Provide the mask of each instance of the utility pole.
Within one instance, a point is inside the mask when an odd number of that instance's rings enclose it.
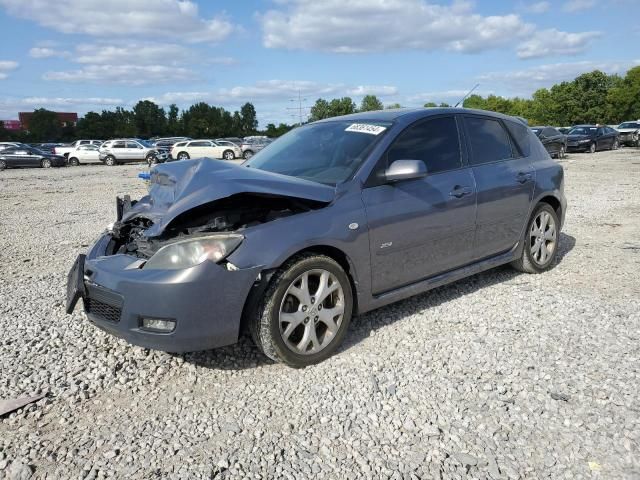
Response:
[[[308,100],[306,98],[302,98],[300,89],[298,89],[298,93],[297,98],[290,99],[290,102],[297,102],[299,106],[295,107],[290,107],[286,109],[289,111],[293,111],[298,110],[297,116],[299,121],[299,125],[303,125],[303,114],[306,115],[305,110],[311,108],[308,106],[302,104]],[[296,114],[292,112],[292,116],[296,117]]]

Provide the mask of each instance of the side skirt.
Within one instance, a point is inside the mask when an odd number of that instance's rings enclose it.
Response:
[[[510,262],[518,258],[520,253],[519,242],[509,251],[487,259],[419,281],[415,283],[373,296],[365,308],[361,308],[358,313],[363,313],[413,296],[476,274]]]

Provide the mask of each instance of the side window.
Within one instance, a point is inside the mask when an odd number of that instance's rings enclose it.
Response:
[[[136,142],[127,142],[127,148],[133,149],[137,149],[142,148],[142,146]]]
[[[211,142],[203,141],[197,141],[189,143],[189,147],[206,147],[211,145]]]
[[[554,129],[550,128],[545,128],[543,132],[543,134],[547,137],[551,137],[556,136],[557,133],[556,133]]]
[[[510,143],[506,132],[499,121],[491,119],[479,117],[465,117],[464,119],[468,135],[471,148],[471,159],[470,163],[473,165],[479,165],[512,158],[512,152]]]
[[[125,142],[123,141],[118,141],[113,143],[112,148],[119,149],[125,148]]]
[[[459,168],[461,164],[459,137],[455,119],[451,116],[423,121],[410,127],[400,134],[391,146],[387,154],[387,161],[389,165],[396,160],[406,159],[421,160],[426,164],[428,174],[433,174]]]
[[[531,133],[529,128],[520,122],[506,121],[504,123],[511,136],[511,137],[522,156],[529,157],[531,153]]]

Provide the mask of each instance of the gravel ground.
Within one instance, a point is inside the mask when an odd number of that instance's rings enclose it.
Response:
[[[135,176],[142,166],[105,167],[89,166],[56,170],[12,170],[0,172],[0,400],[46,392],[44,399],[0,419],[0,478],[329,478],[455,479],[578,478],[640,479],[640,272],[640,150],[628,149],[570,156],[564,162],[569,209],[558,264],[544,275],[517,274],[506,266],[359,317],[352,324],[345,346],[329,361],[300,371],[267,361],[246,338],[235,346],[198,354],[174,355],[133,347],[92,327],[78,308],[72,317],[64,314],[65,276],[73,261],[114,217],[115,194],[142,194],[145,186]]]

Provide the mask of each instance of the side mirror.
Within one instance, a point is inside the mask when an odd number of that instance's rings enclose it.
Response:
[[[425,177],[427,174],[427,169],[425,163],[420,160],[396,160],[386,170],[384,175],[386,182],[395,182],[405,180],[415,179]]]

